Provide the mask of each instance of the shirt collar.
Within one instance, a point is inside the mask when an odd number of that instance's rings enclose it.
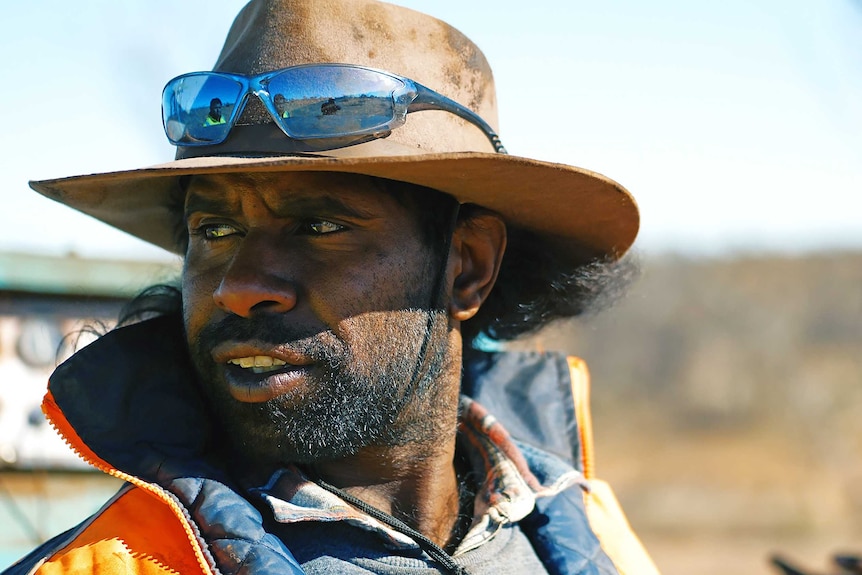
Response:
[[[573,469],[549,485],[542,485],[530,470],[523,454],[500,423],[485,408],[466,396],[462,396],[460,401],[459,420],[459,433],[475,476],[479,479],[475,499],[471,527],[453,555],[459,555],[477,547],[490,539],[506,524],[519,522],[534,509],[536,498],[554,495],[577,483],[586,489],[586,481],[580,473]],[[387,547],[395,549],[419,549],[418,545],[408,536],[384,524],[350,505],[336,495],[325,490],[311,481],[296,466],[289,466],[276,471],[265,485],[249,490],[264,500],[272,510],[274,519],[282,523],[293,523],[305,521],[343,521],[379,535]]]

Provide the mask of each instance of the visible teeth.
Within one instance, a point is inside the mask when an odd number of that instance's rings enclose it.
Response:
[[[268,367],[278,367],[286,365],[285,361],[269,356],[252,356],[248,357],[245,357],[228,360],[229,364],[237,365],[243,368]]]

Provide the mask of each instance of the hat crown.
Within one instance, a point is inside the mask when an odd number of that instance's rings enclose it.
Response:
[[[297,65],[323,63],[344,63],[376,68],[412,79],[458,102],[474,111],[497,130],[497,108],[493,76],[488,62],[477,46],[458,30],[440,20],[413,10],[374,0],[251,0],[234,21],[215,66],[215,71],[252,75]],[[394,131],[388,140],[399,143],[414,152],[494,151],[485,134],[476,127],[446,111],[424,111],[410,115],[406,124]],[[263,107],[252,98],[239,123],[263,124],[271,121]]]
[[[424,110],[409,114],[405,124],[394,129],[390,136],[340,148],[306,151],[276,149],[277,142],[290,142],[259,104],[258,98],[251,96],[238,124],[232,131],[223,145],[189,147],[199,152],[167,164],[143,169],[30,183],[39,192],[138,237],[173,251],[182,250],[176,236],[182,176],[201,174],[320,171],[353,173],[408,182],[450,194],[460,202],[481,205],[502,215],[508,225],[535,233],[547,245],[557,247],[574,260],[590,256],[618,258],[630,247],[638,231],[639,217],[634,199],[618,183],[584,169],[497,153],[483,130],[446,111]],[[468,38],[444,22],[414,11],[373,0],[252,0],[236,18],[215,66],[215,71],[255,75],[297,65],[336,63],[376,68],[409,78],[466,106],[496,129],[496,103],[493,78],[485,57]],[[232,135],[244,131],[235,149],[226,149]]]

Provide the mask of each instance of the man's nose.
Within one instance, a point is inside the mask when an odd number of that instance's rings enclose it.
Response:
[[[243,317],[249,317],[256,313],[283,313],[295,308],[297,300],[297,289],[293,282],[279,275],[272,265],[266,265],[267,258],[261,258],[259,254],[251,255],[247,249],[245,255],[238,253],[213,294],[214,303],[223,311]]]

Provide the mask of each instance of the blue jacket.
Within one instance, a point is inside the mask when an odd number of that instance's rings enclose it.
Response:
[[[115,330],[75,354],[52,374],[43,407],[53,425],[80,456],[99,469],[128,483],[98,512],[74,528],[46,542],[5,572],[9,574],[42,573],[220,573],[224,575],[270,575],[302,572],[288,545],[265,530],[263,516],[228,476],[204,406],[196,388],[178,318],[163,317]],[[591,446],[588,403],[588,379],[582,362],[556,354],[482,354],[465,367],[463,389],[496,416],[519,443],[533,473],[545,484],[574,465],[590,480],[591,491],[573,487],[555,497],[540,499],[534,512],[520,523],[550,574],[652,574],[657,572],[604,485],[591,477]]]

